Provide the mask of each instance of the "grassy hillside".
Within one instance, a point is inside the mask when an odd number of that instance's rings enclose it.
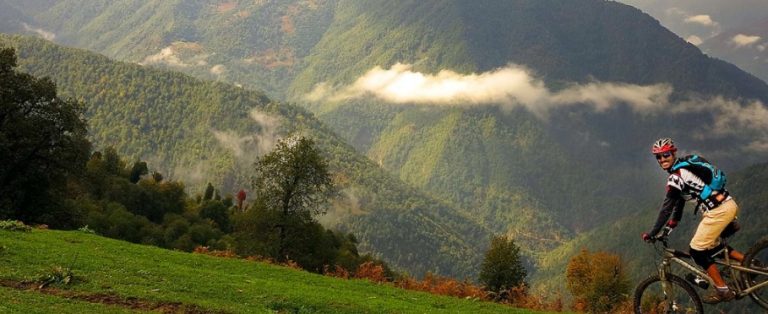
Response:
[[[132,312],[128,306],[110,305],[106,303],[132,302],[146,306],[141,310],[148,310],[154,305],[162,305],[166,308],[213,313],[262,313],[273,312],[306,313],[425,313],[434,312],[487,313],[528,313],[497,304],[437,296],[404,290],[360,280],[343,280],[267,264],[170,251],[147,246],[131,244],[77,231],[66,232],[43,230],[28,232],[0,231],[0,312],[44,313],[54,309],[59,313],[79,313],[86,312],[115,313]],[[25,284],[49,273],[54,266],[70,267],[76,278],[70,285],[55,284],[41,291],[33,289],[35,285]],[[102,300],[102,303],[87,303],[85,299]]]

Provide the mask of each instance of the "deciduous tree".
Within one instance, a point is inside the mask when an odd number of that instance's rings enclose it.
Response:
[[[90,144],[87,138],[86,122],[83,116],[83,106],[72,100],[64,100],[58,97],[55,84],[49,78],[38,78],[16,71],[16,58],[14,49],[0,49],[0,217],[10,217],[27,221],[48,223],[55,225],[62,222],[61,218],[50,214],[57,207],[57,195],[61,195],[67,178],[83,171],[90,152]]]

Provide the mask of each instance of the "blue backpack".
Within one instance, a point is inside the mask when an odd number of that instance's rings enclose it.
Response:
[[[676,164],[672,166],[672,170],[675,171],[684,168],[690,171],[695,175],[701,178],[706,185],[699,196],[700,201],[707,201],[714,191],[723,192],[727,180],[724,172],[714,166],[705,159],[697,155],[690,155],[681,158]]]

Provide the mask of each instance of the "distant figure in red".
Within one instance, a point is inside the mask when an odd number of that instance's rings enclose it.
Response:
[[[241,189],[237,194],[236,199],[237,197],[237,203],[238,209],[243,210],[243,203],[246,198],[246,193],[245,191]]]

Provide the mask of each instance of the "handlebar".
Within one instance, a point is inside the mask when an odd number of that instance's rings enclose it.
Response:
[[[662,232],[658,235],[651,236],[650,241],[652,243],[657,242],[655,241],[660,241],[666,249],[668,246],[668,238],[669,234],[674,230],[668,226],[664,226],[666,227],[663,227]]]

